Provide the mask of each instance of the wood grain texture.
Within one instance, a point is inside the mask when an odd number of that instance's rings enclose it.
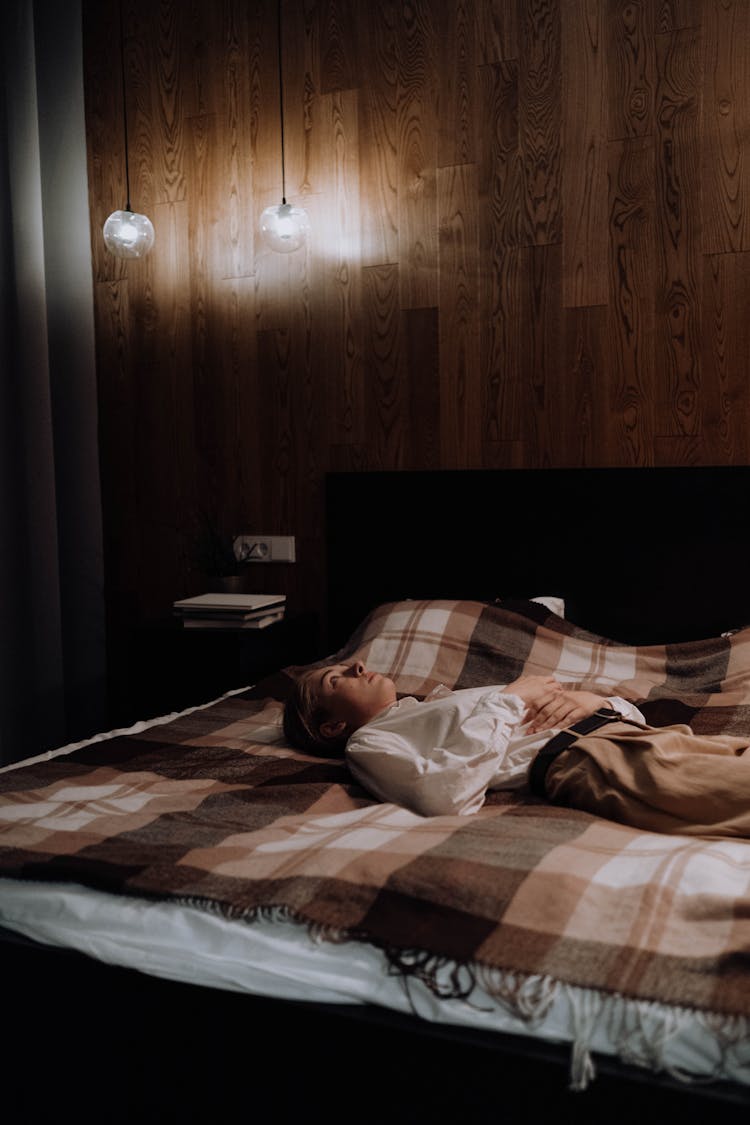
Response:
[[[518,120],[518,68],[515,62],[480,67],[480,122],[492,121],[493,129],[482,147],[484,159],[478,169],[480,258],[479,324],[485,327],[480,332],[480,366],[483,401],[482,412],[485,439],[490,442],[519,439],[521,424],[518,351],[520,336],[519,268],[521,173]]]
[[[743,140],[750,132],[750,68],[747,57],[750,40],[750,8],[746,3],[733,0],[716,0],[707,7],[704,25],[705,67],[703,170],[703,196],[705,220],[703,231],[703,250],[709,253],[745,250],[750,249],[750,168]]]
[[[705,5],[703,0],[655,0],[656,16],[655,33],[667,33],[686,28],[693,28],[700,27]]]
[[[325,265],[324,269],[325,317],[322,326],[326,342],[325,347],[327,378],[332,381],[335,391],[330,401],[334,420],[333,440],[340,444],[360,443],[363,438],[363,378],[361,332],[361,272],[359,267],[360,251],[358,136],[358,101],[356,92],[346,91],[323,96],[327,109],[323,115],[328,134],[330,184],[330,214],[326,229]]]
[[[570,0],[562,8],[562,38],[563,94],[565,172],[562,197],[563,215],[563,306],[580,307],[606,304],[607,295],[606,178],[606,70],[602,8],[598,0]]]
[[[255,227],[245,219],[253,210],[252,107],[249,60],[250,46],[245,7],[235,0],[223,5],[224,19],[221,30],[222,50],[219,55],[225,65],[216,78],[217,95],[215,109],[218,120],[222,183],[217,200],[220,214],[223,269],[223,278],[239,278],[252,276],[254,269]]]
[[[612,139],[653,134],[654,83],[655,77],[654,46],[654,7],[650,0],[609,0],[605,13],[605,33],[608,45],[607,55],[612,60],[607,73],[609,95],[607,101],[608,135]]]
[[[747,464],[750,456],[750,405],[747,394],[747,358],[750,354],[750,318],[746,315],[750,298],[750,253],[709,255],[704,259],[702,336],[703,420],[704,456],[717,464]]]
[[[175,483],[175,498],[170,522],[176,531],[179,563],[183,573],[189,573],[196,564],[194,544],[196,536],[195,520],[202,506],[215,504],[215,499],[200,491],[201,473],[196,452],[196,409],[193,372],[193,349],[190,272],[187,267],[190,257],[190,245],[188,204],[184,201],[154,207],[153,220],[159,234],[159,254],[152,256],[154,302],[153,357],[150,366],[151,378],[167,381],[171,400],[168,409],[174,424],[174,442],[162,454],[165,460],[168,453],[174,463]],[[159,464],[158,458],[150,463],[150,471],[155,473]]]
[[[369,49],[362,54],[363,78],[359,99],[360,175],[360,211],[363,269],[372,264],[397,263],[399,255],[398,186],[398,94],[399,68],[397,48],[398,21],[393,0],[373,0],[372,4],[358,6],[360,41],[369,43]]]
[[[607,343],[607,358],[602,378],[608,390],[611,416],[608,431],[611,464],[648,465],[653,463],[654,407],[649,390],[654,384],[654,308],[653,295],[655,220],[654,177],[654,152],[650,137],[612,142],[609,148],[609,220],[610,266]]]
[[[296,606],[324,610],[323,481],[330,469],[746,463],[750,453],[748,174],[750,155],[749,7],[738,0],[459,0],[282,0],[287,196],[307,209],[313,227],[307,248],[286,256],[271,252],[258,236],[259,213],[282,197],[276,2],[127,0],[126,88],[120,80],[116,3],[83,0],[85,88],[101,429],[101,466],[110,620],[124,625],[166,614],[173,598],[207,588],[195,561],[196,527],[206,514],[226,535],[238,530],[297,535],[298,565],[259,570],[258,585],[280,583]],[[103,247],[100,228],[110,211],[125,204],[122,96],[128,105],[132,203],[149,212],[158,236],[153,253],[143,261],[117,261]]]
[[[476,45],[478,54],[477,59],[478,65],[491,64],[506,60],[517,60],[519,53],[519,15],[520,5],[501,0],[475,0]]]
[[[474,13],[474,0],[455,0],[455,3],[437,6],[436,32],[440,50],[437,61],[438,72],[441,76],[440,109],[438,120],[438,167],[474,162],[475,158],[475,144],[474,129],[476,114],[475,94],[476,74],[476,47]]]
[[[284,20],[282,42],[287,196],[302,203],[308,194],[320,191],[323,186],[320,180],[318,164],[316,160],[315,113],[321,87],[318,12],[315,0],[305,0],[296,19],[282,11]],[[290,10],[296,10],[300,5],[290,5]]]
[[[398,189],[399,258],[402,308],[427,307],[437,304],[438,288],[437,251],[437,203],[438,91],[436,61],[438,54],[437,34],[432,18],[432,6],[424,0],[400,8],[398,28]]]
[[[562,175],[562,89],[560,8],[553,0],[532,0],[522,6],[519,42],[519,108],[520,138],[524,185],[522,203],[527,244],[542,245],[560,241],[562,221],[561,181]]]
[[[660,273],[657,297],[656,370],[662,375],[656,398],[656,432],[661,435],[695,434],[700,426],[700,369],[699,324],[700,276],[698,268],[700,245],[700,215],[699,132],[701,89],[700,84],[701,62],[699,51],[700,36],[693,29],[657,37],[658,86],[657,91],[657,222],[659,227]]]
[[[553,411],[562,436],[556,452],[555,464],[565,467],[589,466],[602,463],[602,451],[606,450],[607,406],[606,396],[601,393],[604,376],[606,310],[603,306],[563,310],[563,336],[564,346],[562,376],[553,384]]]
[[[561,297],[561,249],[558,243],[554,245],[524,248],[521,256],[520,287],[523,303],[519,336],[519,366],[522,395],[522,424],[523,460],[529,467],[542,468],[552,467],[558,463],[558,444],[560,433],[557,409],[563,372],[560,352],[563,340]]]
[[[405,466],[408,437],[411,427],[409,411],[408,380],[406,376],[406,357],[400,311],[398,267],[389,263],[363,270],[363,311],[364,317],[363,366],[366,402],[366,435],[370,466],[379,469],[401,469]]]
[[[478,235],[474,202],[476,198],[476,168],[471,165],[458,165],[438,171],[440,314],[440,399],[450,407],[441,415],[441,464],[448,468],[481,467],[481,404],[478,335]]]
[[[408,382],[410,430],[405,468],[438,470],[443,467],[440,444],[441,415],[448,407],[441,398],[439,363],[440,359],[439,318],[437,308],[404,310],[401,315],[402,332],[406,339],[406,367]]]
[[[138,165],[143,176],[153,175],[155,202],[173,202],[184,198],[187,189],[183,164],[186,120],[186,79],[191,69],[184,66],[180,48],[184,45],[180,22],[186,11],[174,0],[160,0],[155,4],[145,7],[139,3],[139,15],[133,12],[127,24],[126,49],[128,88],[136,97],[137,114],[128,113],[143,153]]]
[[[368,46],[367,42],[363,43],[360,51],[356,33],[355,5],[348,0],[319,0],[321,43],[320,49],[321,67],[321,93],[328,93],[352,88],[358,85],[356,66],[361,53],[366,53]],[[287,0],[290,13],[293,5]]]

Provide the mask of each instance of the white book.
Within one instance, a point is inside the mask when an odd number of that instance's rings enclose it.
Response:
[[[248,613],[263,609],[285,605],[286,595],[277,594],[207,593],[193,597],[178,600],[173,603],[173,608],[179,612],[203,612],[218,611],[242,613]]]
[[[218,619],[202,615],[194,617],[187,616],[183,617],[183,627],[190,629],[226,629],[236,630],[262,629],[284,618],[283,610],[271,611],[267,614],[261,615],[251,620],[241,618],[236,621],[232,621],[225,619]]]

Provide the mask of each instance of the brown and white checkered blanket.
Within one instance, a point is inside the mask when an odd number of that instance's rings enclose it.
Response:
[[[343,763],[310,758],[285,746],[280,730],[281,699],[299,668],[255,688],[137,733],[109,738],[63,756],[0,774],[0,875],[33,880],[68,880],[115,893],[193,903],[238,919],[281,915],[303,923],[325,940],[365,940],[386,951],[394,971],[421,977],[439,993],[467,994],[476,980],[513,1004],[513,983],[534,977],[728,1017],[750,1016],[750,842],[673,837],[642,833],[575,811],[547,806],[521,794],[493,793],[476,816],[422,818],[395,806],[375,803],[351,780]],[[700,731],[750,732],[750,629],[721,638],[668,647],[631,648],[595,638],[533,603],[403,602],[377,609],[342,652],[394,677],[399,692],[424,695],[439,683],[458,687],[507,682],[522,673],[554,671],[560,678],[637,700],[651,723],[687,721]]]

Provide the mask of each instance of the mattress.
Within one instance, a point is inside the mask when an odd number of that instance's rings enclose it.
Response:
[[[337,943],[315,939],[308,928],[281,917],[237,921],[192,905],[119,896],[74,884],[0,879],[0,925],[39,943],[77,950],[95,959],[162,978],[260,996],[344,1005],[374,1005],[438,1024],[525,1036],[570,1046],[570,1086],[582,1090],[596,1076],[593,1055],[599,1054],[690,1081],[720,1078],[750,1084],[750,1043],[742,1019],[738,1019],[736,1036],[719,1035],[710,1017],[692,1011],[559,983],[540,1006],[539,994],[550,987],[544,978],[531,975],[519,983],[535,1016],[520,1017],[517,1003],[510,1007],[478,984],[469,999],[443,998],[416,978],[403,979],[392,974],[382,950],[360,941]],[[46,761],[119,734],[137,733],[174,719],[167,715],[44,754],[32,761]],[[278,731],[268,730],[270,742]]]

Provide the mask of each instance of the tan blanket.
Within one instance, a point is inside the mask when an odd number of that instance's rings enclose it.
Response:
[[[271,682],[136,734],[113,737],[52,760],[0,774],[0,874],[29,880],[68,880],[114,893],[193,903],[237,919],[282,915],[302,922],[326,940],[365,940],[385,950],[395,971],[419,976],[439,994],[468,995],[476,979],[506,998],[527,975],[713,1013],[750,1016],[750,843],[643,834],[583,813],[544,805],[523,794],[492,794],[477,816],[423,819],[395,806],[375,803],[352,782],[343,763],[312,759],[285,747],[280,730],[280,699],[299,670],[293,668]],[[560,678],[635,699],[652,723],[687,721],[702,731],[750,732],[750,632],[677,646],[636,649],[595,638],[533,603],[405,602],[377,609],[341,655],[362,657],[370,667],[394,675],[399,692],[423,695],[440,683],[458,687],[507,682],[523,672],[555,671]]]

